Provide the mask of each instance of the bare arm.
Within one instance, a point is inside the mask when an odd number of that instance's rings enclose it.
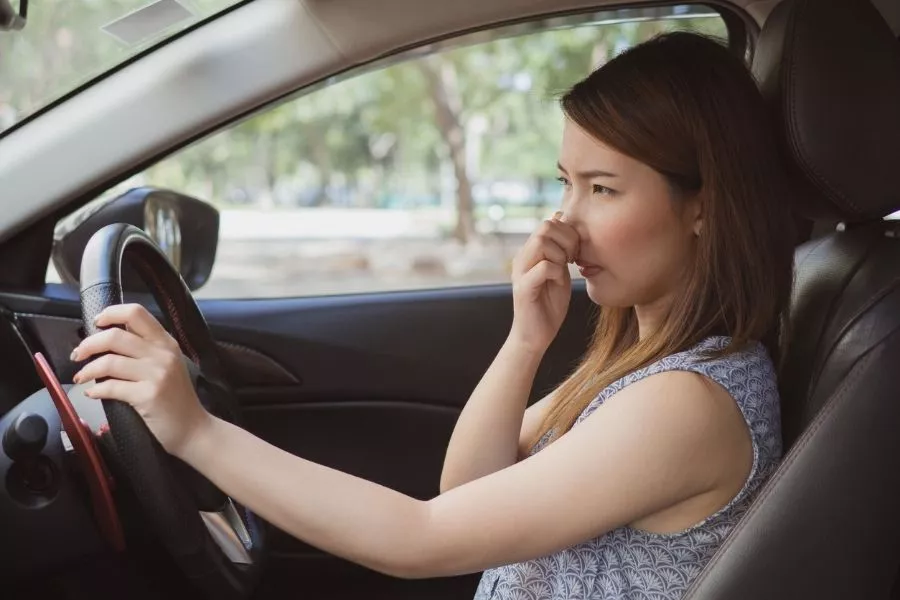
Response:
[[[73,360],[96,356],[74,377],[75,382],[101,380],[86,391],[89,397],[124,401],[134,407],[163,446],[209,478],[215,485],[278,528],[321,549],[385,573],[402,577],[432,577],[469,573],[545,555],[653,514],[699,495],[714,492],[725,502],[738,490],[731,484],[741,474],[741,484],[749,471],[753,453],[746,423],[726,390],[710,385],[698,374],[672,371],[653,375],[624,388],[573,429],[538,454],[425,502],[291,455],[207,413],[199,402],[176,343],[144,308],[120,304],[105,310],[97,321],[98,326],[124,323],[128,329],[110,328],[84,340],[74,352]]]
[[[533,352],[513,342],[507,341],[471,395],[458,420],[452,435],[445,458],[440,485],[441,493],[502,469],[516,463],[520,452],[520,439],[524,431],[523,424],[527,401],[542,354]],[[530,414],[527,422],[533,421],[534,410],[529,409]]]
[[[279,528],[319,548],[390,575],[413,578],[457,575],[542,556],[614,529],[720,486],[724,476],[738,468],[746,472],[748,447],[737,453],[733,439],[744,425],[733,404],[717,402],[708,385],[692,373],[674,372],[655,375],[628,387],[545,450],[510,467],[461,486],[426,502],[288,454],[232,425],[214,419],[193,434],[180,456],[230,495]]]
[[[509,337],[468,401],[456,425],[445,457],[440,486],[441,493],[511,466],[528,451],[523,448],[539,427],[548,404],[544,399],[526,412],[526,405],[537,369],[550,343],[556,335],[566,314],[571,294],[571,278],[566,263],[577,254],[579,239],[575,230],[555,217],[540,226],[518,253],[512,267],[514,318]]]
[[[551,392],[526,410],[521,429],[518,447],[518,458],[521,460],[527,457],[531,449],[531,443],[537,434],[540,427],[547,415],[552,405],[554,394],[555,393]]]

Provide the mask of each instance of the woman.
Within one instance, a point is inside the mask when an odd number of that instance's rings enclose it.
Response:
[[[398,577],[431,577],[485,571],[477,598],[606,598],[681,597],[734,525],[781,456],[779,406],[774,366],[792,279],[792,237],[783,176],[759,92],[741,61],[715,42],[688,34],[669,34],[625,52],[576,85],[561,100],[566,117],[558,171],[565,188],[561,212],[541,225],[518,254],[513,267],[514,320],[507,340],[462,412],[448,448],[439,497],[424,502],[286,453],[204,411],[191,386],[175,342],[148,312],[136,305],[112,306],[98,317],[98,326],[126,325],[128,332],[112,327],[81,342],[73,361],[111,352],[90,362],[76,375],[76,383],[108,377],[88,390],[90,397],[121,400],[134,406],[166,449],[191,464],[231,496],[283,530],[324,550]],[[566,315],[571,287],[568,263],[578,264],[591,299],[602,307],[591,347],[578,368],[556,391],[526,410],[526,401],[539,363]]]

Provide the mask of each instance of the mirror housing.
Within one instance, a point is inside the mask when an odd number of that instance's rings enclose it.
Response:
[[[89,204],[60,221],[54,232],[52,260],[63,283],[78,285],[82,256],[89,240],[100,228],[113,223],[127,223],[144,230],[163,251],[178,271],[191,291],[197,290],[208,281],[216,256],[219,228],[219,214],[216,208],[205,202],[174,191],[149,187],[141,187],[132,189],[109,200]],[[147,288],[135,273],[123,273],[123,286],[126,292],[146,292]]]

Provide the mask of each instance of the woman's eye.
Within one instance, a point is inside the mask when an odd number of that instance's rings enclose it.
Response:
[[[593,194],[610,195],[614,195],[615,191],[610,188],[597,184],[593,184]]]
[[[571,184],[567,178],[561,176],[556,178],[558,182],[559,181],[564,187],[568,187],[572,185]]]

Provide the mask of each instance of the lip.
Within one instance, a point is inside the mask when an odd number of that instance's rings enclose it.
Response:
[[[586,278],[590,277],[597,274],[603,270],[599,266],[581,261],[576,261],[575,263],[581,275]]]

